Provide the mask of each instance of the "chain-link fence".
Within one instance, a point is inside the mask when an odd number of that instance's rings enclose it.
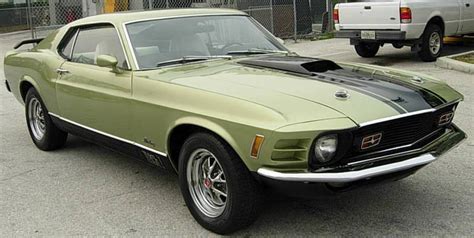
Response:
[[[29,29],[28,16],[27,12],[28,10],[26,6],[21,6],[23,7],[15,7],[1,8],[0,11],[0,33]]]
[[[182,8],[230,8],[242,10],[254,18],[275,35],[282,38],[298,38],[317,35],[328,28],[333,4],[331,0],[19,0],[24,2],[17,7],[3,8],[0,3],[0,32],[7,27],[18,26],[17,29],[31,29],[33,37],[42,37],[55,28],[86,16],[123,11],[139,11],[157,9]]]

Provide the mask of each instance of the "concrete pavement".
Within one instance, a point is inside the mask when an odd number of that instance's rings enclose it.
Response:
[[[215,236],[198,225],[189,213],[180,194],[176,176],[74,137],[70,137],[64,149],[52,152],[44,152],[35,148],[27,132],[22,107],[4,88],[0,87],[0,232],[4,237],[17,236],[100,236]],[[253,226],[235,234],[241,236],[308,236],[312,235],[329,236],[472,236],[474,232],[474,175],[473,171],[474,99],[472,95],[474,88],[474,77],[463,73],[437,68],[431,63],[420,62],[408,49],[396,50],[391,47],[384,47],[379,55],[372,59],[360,59],[346,41],[337,39],[314,42],[304,42],[288,45],[291,49],[303,55],[324,57],[329,59],[369,63],[406,69],[433,75],[447,82],[466,96],[466,100],[459,107],[455,122],[471,136],[463,145],[410,178],[397,182],[353,191],[329,198],[307,199],[296,199],[270,195],[260,218]],[[0,71],[3,71],[3,54],[25,36],[19,35],[0,36]],[[0,77],[2,84],[4,75],[0,72]]]

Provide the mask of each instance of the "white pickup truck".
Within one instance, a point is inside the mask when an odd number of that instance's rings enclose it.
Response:
[[[443,36],[449,36],[474,34],[474,0],[371,0],[336,4],[334,11],[334,17],[337,38],[350,38],[351,45],[354,45],[358,54],[363,57],[372,57],[376,55],[380,47],[387,43],[392,44],[396,48],[401,48],[408,45],[425,61],[434,61],[441,53],[443,46]]]

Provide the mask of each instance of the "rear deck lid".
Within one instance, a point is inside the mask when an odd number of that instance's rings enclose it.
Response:
[[[368,30],[400,30],[400,0],[377,0],[375,1],[365,2],[349,3],[339,4],[339,24],[341,30],[349,30],[353,29]]]

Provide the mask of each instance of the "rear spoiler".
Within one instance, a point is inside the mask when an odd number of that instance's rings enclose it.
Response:
[[[20,42],[13,47],[15,49],[17,49],[23,45],[28,44],[36,44],[42,41],[45,38],[38,38],[36,39],[32,39],[24,40]]]

